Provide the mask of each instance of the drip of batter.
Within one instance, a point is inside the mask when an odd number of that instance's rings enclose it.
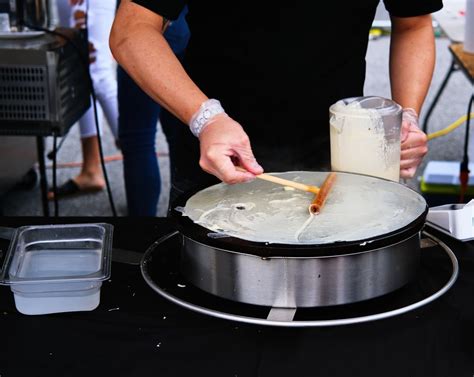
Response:
[[[310,212],[309,214],[309,218],[305,221],[301,228],[296,231],[295,236],[295,240],[298,242],[300,242],[300,236],[306,229],[309,225],[313,221],[315,216],[314,214]]]
[[[213,208],[203,212],[202,214],[195,222],[199,224],[200,223],[204,223],[204,219],[211,214],[216,211],[223,210],[229,210],[231,209],[227,207],[223,207],[218,205],[216,208]]]

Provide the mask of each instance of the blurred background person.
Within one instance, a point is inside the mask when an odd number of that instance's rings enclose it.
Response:
[[[109,47],[108,40],[117,5],[116,0],[57,0],[60,25],[84,29],[87,25],[89,46],[89,67],[97,102],[98,115],[100,120],[102,111],[116,141],[118,140],[118,110],[117,93],[116,64]],[[83,162],[80,174],[68,180],[57,188],[58,197],[62,197],[84,193],[104,190],[105,182],[100,162],[99,143],[92,104],[88,111],[80,118],[79,123]],[[51,188],[48,195],[49,200],[54,198],[54,193]]]

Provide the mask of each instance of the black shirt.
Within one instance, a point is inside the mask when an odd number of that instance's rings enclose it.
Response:
[[[137,3],[169,19],[175,19],[184,5],[188,3],[189,11],[187,18],[191,32],[191,38],[185,58],[185,66],[191,77],[209,98],[219,98],[228,114],[241,123],[249,135],[257,158],[260,151],[277,146],[290,145],[300,160],[306,160],[318,150],[325,150],[316,158],[328,161],[329,140],[328,107],[339,99],[362,95],[365,76],[365,58],[368,42],[368,36],[379,0],[333,1],[325,2],[324,9],[314,10],[315,5],[300,1],[289,1],[282,5],[276,5],[266,1],[156,0],[133,0]],[[442,0],[385,0],[386,9],[394,16],[406,17],[432,13],[442,7]]]

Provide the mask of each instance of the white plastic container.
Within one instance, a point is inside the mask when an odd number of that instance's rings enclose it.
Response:
[[[28,226],[19,228],[15,231],[1,271],[0,283],[10,285],[15,301],[16,308],[22,313],[31,315],[64,312],[94,310],[99,304],[102,281],[110,277],[113,226],[109,224],[70,224],[66,225]]]
[[[474,54],[474,0],[466,0],[465,19],[465,29],[463,49],[465,53]]]

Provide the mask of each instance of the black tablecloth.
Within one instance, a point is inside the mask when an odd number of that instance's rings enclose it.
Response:
[[[272,376],[389,376],[400,377],[409,376],[472,377],[474,373],[474,250],[473,244],[458,242],[433,231],[455,251],[460,263],[460,275],[454,286],[443,296],[427,306],[400,316],[374,322],[338,327],[288,329],[244,324],[210,317],[184,309],[160,297],[143,280],[138,266],[113,263],[111,280],[103,283],[99,307],[93,311],[30,316],[17,312],[10,287],[0,287],[0,377],[67,376],[216,376],[221,377]],[[52,223],[108,222],[114,225],[114,247],[144,252],[153,241],[174,229],[171,220],[163,218],[70,218],[50,219],[36,218],[0,218],[0,226],[15,226]]]

